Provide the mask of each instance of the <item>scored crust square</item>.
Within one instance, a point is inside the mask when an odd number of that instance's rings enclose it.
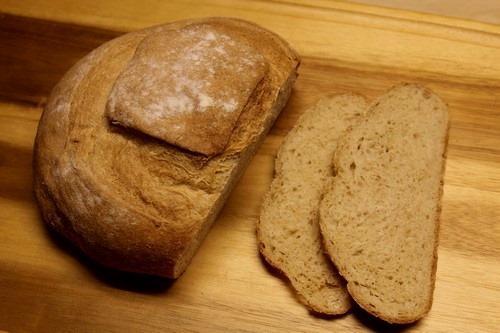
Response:
[[[135,55],[117,79],[112,89],[107,107],[107,116],[112,123],[132,128],[176,146],[208,156],[219,154],[223,152],[236,123],[249,98],[268,70],[268,62],[256,49],[236,40],[207,24],[188,26],[180,30],[172,30],[147,36],[138,46]]]

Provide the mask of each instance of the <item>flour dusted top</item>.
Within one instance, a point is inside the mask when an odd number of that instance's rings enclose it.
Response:
[[[180,30],[173,30],[147,36],[138,46],[135,55],[116,81],[110,95],[107,107],[107,115],[112,122],[134,129],[188,150],[209,156],[220,153],[224,150],[238,118],[253,91],[269,69],[267,61],[258,51],[243,43],[238,41],[206,24],[188,26]]]

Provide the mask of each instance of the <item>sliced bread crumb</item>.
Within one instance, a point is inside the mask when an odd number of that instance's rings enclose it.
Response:
[[[336,174],[321,203],[320,212],[320,228],[325,241],[325,247],[342,276],[346,279],[351,296],[363,308],[372,314],[391,323],[411,323],[423,317],[431,308],[434,288],[437,257],[438,234],[448,129],[448,113],[446,105],[429,89],[414,84],[402,84],[391,89],[371,105],[366,115],[340,139],[334,161]]]
[[[332,158],[337,145],[337,140],[346,129],[350,125],[365,112],[368,104],[364,97],[349,93],[323,99],[303,114],[284,140],[279,150],[275,163],[275,176],[263,200],[257,231],[260,250],[267,261],[282,272],[288,278],[300,301],[313,311],[326,314],[343,314],[351,308],[351,299],[345,287],[345,282],[338,274],[324,250],[319,227],[319,205],[325,183],[332,175]]]

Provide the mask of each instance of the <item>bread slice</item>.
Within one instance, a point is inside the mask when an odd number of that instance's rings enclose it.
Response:
[[[279,36],[253,23],[238,19],[214,17],[179,21],[126,34],[99,47],[74,66],[57,85],[51,95],[41,118],[34,148],[34,190],[44,220],[96,261],[117,269],[176,278],[185,270],[242,173],[290,96],[300,58],[290,45]]]
[[[258,242],[261,253],[270,264],[284,273],[301,301],[313,311],[326,314],[343,314],[351,308],[351,299],[345,287],[345,282],[338,274],[324,250],[319,229],[319,204],[325,183],[332,173],[332,157],[337,145],[337,139],[355,119],[365,112],[367,103],[364,97],[353,94],[343,94],[320,100],[301,116],[280,147],[275,163],[275,175],[261,205],[260,219],[257,225]]]
[[[429,89],[413,84],[401,84],[390,89],[371,105],[366,115],[340,139],[334,161],[336,173],[321,203],[320,210],[320,226],[327,250],[340,273],[346,279],[349,292],[357,303],[370,313],[390,323],[411,323],[422,317],[431,309],[437,260],[438,234],[448,129],[448,111],[441,99]]]

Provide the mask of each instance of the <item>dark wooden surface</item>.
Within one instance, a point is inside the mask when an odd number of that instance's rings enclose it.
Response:
[[[0,74],[0,99],[34,103],[36,104],[43,103],[53,87],[70,67],[86,54],[101,44],[119,35],[119,32],[58,22],[52,22],[47,20],[3,14],[0,17]]]

